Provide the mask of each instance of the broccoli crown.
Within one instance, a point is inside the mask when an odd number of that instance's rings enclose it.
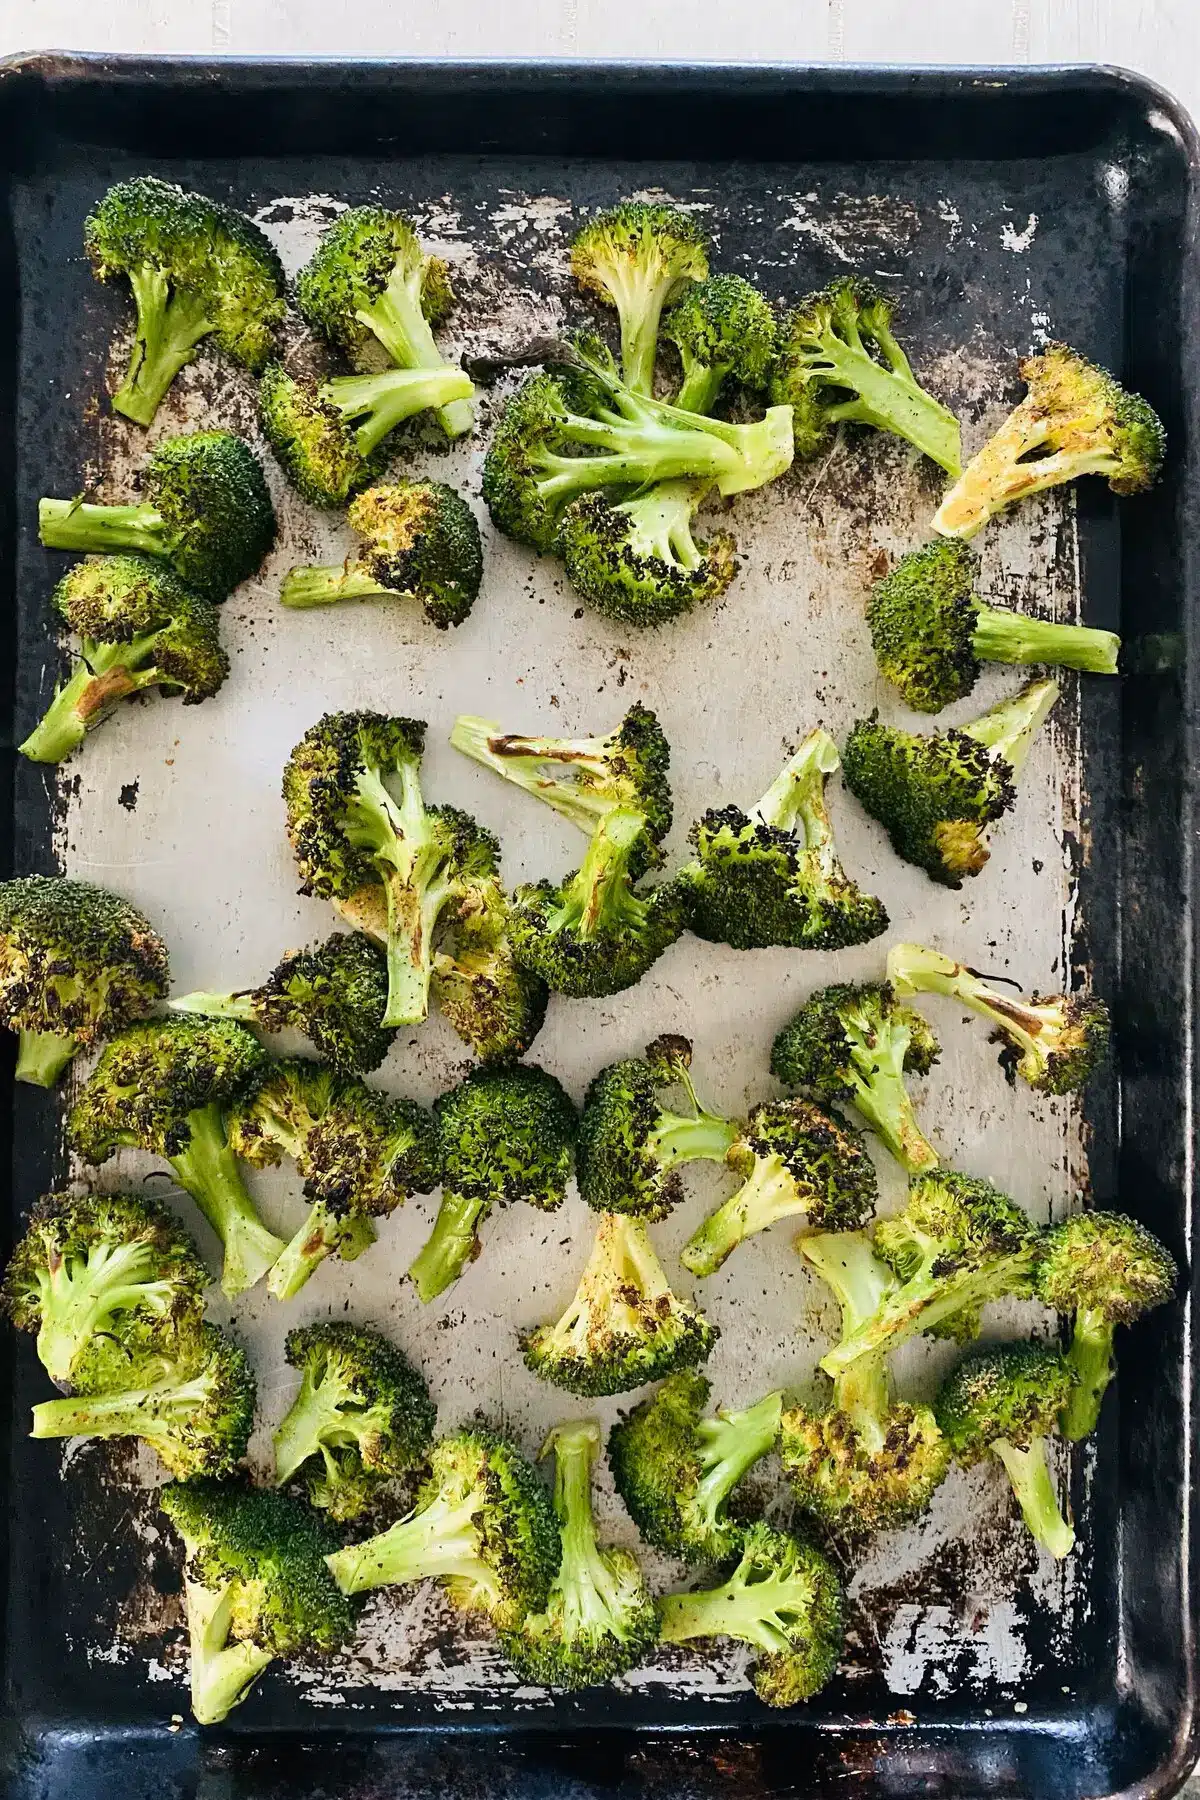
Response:
[[[125,1029],[105,1046],[68,1119],[68,1140],[84,1160],[97,1164],[106,1161],[120,1145],[133,1145],[169,1158],[188,1149],[192,1134],[188,1116],[211,1105],[228,1108],[243,1098],[261,1079],[270,1060],[252,1033],[236,1022],[177,1016],[140,1022]]]
[[[384,953],[361,932],[336,932],[317,947],[287,954],[253,996],[255,1017],[268,1030],[298,1029],[308,1036],[325,1061],[339,1074],[366,1073],[380,1066],[393,1042],[393,1033],[381,1024],[387,1003],[387,965]]]
[[[875,1169],[860,1134],[844,1121],[804,1099],[782,1099],[758,1103],[728,1155],[729,1165],[749,1182],[780,1181],[796,1190],[809,1223],[821,1230],[853,1230],[874,1212],[878,1194]]]
[[[277,361],[266,367],[259,386],[259,419],[268,444],[294,488],[308,503],[320,507],[344,506],[349,498],[382,474],[388,459],[386,444],[378,444],[365,454],[346,411],[337,403],[330,385],[294,377]]]
[[[410,294],[417,310],[429,324],[438,324],[452,308],[453,294],[445,264],[440,259],[425,256],[412,224],[400,213],[376,206],[362,206],[344,211],[323,233],[315,253],[296,279],[296,299],[301,314],[312,328],[360,364],[378,338],[398,366],[411,366],[410,360],[393,353],[400,345],[385,341],[361,313],[371,314],[392,292]]]
[[[666,481],[620,504],[601,492],[588,493],[571,502],[562,513],[554,548],[564,563],[571,584],[584,600],[614,622],[641,627],[658,626],[723,595],[738,571],[735,541],[722,531],[698,542],[692,533],[692,521],[708,485],[691,481]]]
[[[368,575],[386,589],[413,596],[420,601],[430,621],[441,630],[464,622],[478,595],[483,573],[482,545],[476,518],[459,494],[443,482],[423,481],[386,484],[371,488],[354,499],[349,508],[349,523],[366,541],[357,561]]]
[[[473,1070],[454,1088],[439,1096],[434,1105],[441,1148],[443,1187],[489,1207],[520,1200],[548,1211],[561,1205],[571,1171],[578,1117],[573,1103],[557,1079],[535,1065],[498,1070]]]
[[[177,575],[210,600],[220,600],[257,571],[275,541],[276,520],[260,460],[243,439],[229,432],[214,431],[167,438],[153,452],[143,474],[144,495],[161,517],[165,552]]]
[[[1056,1434],[1058,1416],[1069,1398],[1075,1377],[1059,1351],[1050,1345],[1032,1341],[980,1346],[967,1354],[942,1385],[935,1404],[937,1422],[957,1461],[968,1468],[984,1458],[998,1439],[1028,1449],[1032,1439]]]
[[[1034,1279],[1039,1299],[1059,1313],[1087,1312],[1113,1324],[1128,1325],[1149,1310],[1172,1299],[1179,1277],[1175,1260],[1155,1236],[1133,1218],[1109,1211],[1080,1212],[1042,1234]]]
[[[783,1470],[802,1509],[828,1530],[856,1537],[910,1523],[927,1510],[934,1492],[944,1479],[950,1463],[950,1449],[930,1408],[900,1403],[888,1406],[877,1422],[877,1430],[864,1431],[862,1422],[838,1406],[820,1413],[796,1406],[783,1412],[779,1447]]]
[[[184,704],[197,704],[217,693],[229,673],[229,659],[221,644],[219,611],[211,601],[189,591],[164,564],[150,557],[127,554],[88,558],[74,565],[56,587],[51,602],[68,627],[82,639],[83,655],[97,679],[83,700],[85,711],[106,711],[104,682],[107,675],[113,699],[153,686],[182,696]],[[125,655],[103,654],[120,646]]]
[[[894,1270],[901,1283],[929,1284],[929,1299],[944,1291],[943,1284],[967,1283],[958,1303],[926,1325],[938,1324],[940,1336],[973,1337],[979,1330],[979,1307],[984,1300],[1007,1294],[1030,1294],[1039,1236],[1026,1215],[1010,1198],[985,1180],[945,1169],[913,1179],[904,1211],[876,1223],[874,1235],[875,1252]],[[978,1293],[970,1285],[975,1277],[982,1284]]]
[[[877,661],[883,675],[900,689],[907,703],[919,711],[934,712],[971,693],[982,667],[973,642],[981,604],[973,591],[977,575],[976,559],[968,547],[958,540],[938,539],[905,556],[891,572],[874,584],[866,613]]]
[[[510,935],[511,904],[501,882],[496,877],[482,877],[465,884],[457,903],[443,915],[438,945],[434,954],[431,992],[439,1010],[485,1065],[510,1063],[528,1052],[544,1021],[549,998],[546,984],[516,962]]]
[[[287,810],[289,835],[307,891],[329,898],[350,896],[379,882],[374,844],[367,840],[367,816],[375,787],[388,775],[414,776],[424,750],[425,722],[367,712],[327,714],[306,732],[290,755],[284,771],[283,794]]]
[[[581,288],[616,308],[620,320],[624,377],[633,390],[649,394],[652,390],[661,311],[686,281],[703,279],[708,273],[706,237],[692,218],[670,206],[626,201],[589,219],[581,228],[572,244],[571,271]]]
[[[167,991],[169,976],[167,948],[143,915],[126,900],[88,883],[62,877],[30,876],[0,883],[0,1019],[12,1031],[58,1034],[86,1046],[142,1018]]]
[[[702,413],[710,412],[726,379],[732,379],[744,387],[760,392],[768,386],[774,363],[778,326],[771,304],[741,276],[722,274],[689,284],[664,321],[663,333],[679,351],[683,377],[675,405]]]

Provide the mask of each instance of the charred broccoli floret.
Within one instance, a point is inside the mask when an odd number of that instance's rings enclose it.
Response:
[[[658,626],[724,594],[738,571],[735,540],[722,531],[697,541],[691,525],[712,484],[704,480],[663,481],[628,500],[617,501],[600,491],[583,494],[564,509],[554,543],[575,592],[605,616],[618,623],[640,627]]]
[[[711,411],[726,380],[757,392],[765,390],[771,377],[776,349],[778,326],[771,304],[748,282],[738,275],[722,274],[689,283],[663,322],[663,334],[678,350],[682,367],[682,382],[673,404],[680,409],[705,414]]]
[[[634,394],[652,394],[660,323],[664,309],[686,283],[708,275],[707,244],[703,231],[692,217],[668,205],[626,202],[590,218],[577,233],[571,249],[571,272],[581,287],[616,309],[620,323],[623,378]]]
[[[180,580],[210,601],[220,601],[258,569],[274,543],[276,523],[269,492],[258,458],[241,437],[215,430],[167,438],[156,447],[141,475],[141,503],[110,505],[44,498],[39,503],[39,531],[41,544],[53,549],[100,553],[130,551],[163,560]]]
[[[138,316],[129,370],[112,400],[113,409],[139,424],[148,427],[177,372],[193,360],[206,337],[239,364],[258,371],[272,352],[275,333],[285,314],[283,269],[270,241],[247,217],[225,205],[152,176],[142,176],[112,186],[84,222],[84,248],[100,281],[123,277],[129,281]]]
[[[1104,475],[1113,493],[1127,495],[1144,491],[1158,479],[1165,453],[1165,432],[1150,404],[1064,344],[1056,343],[1019,363],[1019,373],[1029,392],[972,460],[944,498],[933,521],[934,529],[948,537],[971,538],[999,511],[1027,495],[1092,474]]]
[[[285,1360],[302,1375],[299,1391],[274,1437],[275,1475],[278,1486],[302,1476],[311,1503],[338,1521],[352,1520],[371,1507],[384,1485],[421,1465],[432,1442],[437,1413],[422,1377],[400,1350],[377,1330],[342,1320],[317,1323],[291,1331],[286,1338]]]
[[[94,885],[64,877],[27,876],[0,884],[0,1023],[19,1036],[16,1079],[41,1086],[51,1087],[77,1052],[145,1016],[166,992],[170,978],[166,946],[142,913],[126,900]]]
[[[510,1063],[527,1052],[544,1023],[549,995],[545,982],[517,962],[511,935],[512,906],[497,873],[470,878],[456,904],[441,914],[439,939],[434,954],[430,993],[439,1011],[486,1066]]]
[[[460,625],[470,612],[479,592],[483,569],[481,539],[473,513],[456,491],[440,481],[380,484],[359,495],[349,506],[349,522],[364,540],[362,548],[346,563],[292,569],[283,582],[279,599],[290,608],[309,608],[351,598],[396,598],[418,601],[431,623],[440,629]]]
[[[1039,728],[1060,695],[1054,680],[1032,682],[1015,697],[1001,702],[966,726],[920,735],[879,724],[876,714],[855,724],[842,752],[846,784],[862,805],[885,829],[896,853],[945,887],[960,888],[964,877],[978,875],[989,858],[986,830],[1012,808],[1016,799],[1016,782]]]
[[[521,1201],[548,1212],[561,1206],[571,1170],[578,1117],[569,1096],[555,1078],[534,1065],[500,1070],[476,1070],[434,1103],[441,1152],[442,1196],[433,1231],[407,1271],[423,1303],[436,1298],[457,1280],[469,1260],[479,1253],[478,1229],[494,1207]]]

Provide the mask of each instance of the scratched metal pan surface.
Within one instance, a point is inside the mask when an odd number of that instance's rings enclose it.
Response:
[[[447,453],[417,439],[397,467],[453,481],[477,509],[488,553],[483,595],[466,626],[440,635],[403,607],[361,606],[290,616],[277,603],[283,572],[348,548],[339,519],[304,507],[271,471],[281,530],[272,559],[223,609],[232,678],[211,704],[127,706],[55,778],[12,755],[52,690],[58,660],[45,603],[63,562],[36,545],[38,494],[129,494],[149,442],[204,423],[257,434],[251,378],[206,354],[177,380],[148,437],[112,415],[105,398],[129,339],[125,296],[97,288],[80,253],[82,217],[111,180],[147,169],[233,202],[260,221],[292,274],[342,206],[376,199],[404,209],[452,268],[460,299],[446,338],[464,356],[489,355],[585,317],[567,274],[567,244],[582,216],[623,196],[670,198],[711,232],[714,268],[744,272],[782,303],[848,270],[868,274],[896,299],[902,337],[922,380],[961,414],[970,451],[1015,399],[1014,357],[1054,337],[1069,340],[1146,392],[1168,421],[1173,456],[1161,491],[1121,510],[1099,483],[1027,504],[982,539],[984,594],[1125,632],[1129,673],[1120,685],[1069,678],[980,879],[951,894],[900,862],[837,780],[830,795],[845,863],[890,908],[892,937],[917,936],[1045,992],[1086,974],[1115,1005],[1118,1053],[1084,1108],[1007,1087],[979,1024],[932,1003],[944,1055],[917,1097],[945,1158],[997,1181],[1043,1221],[1089,1199],[1137,1211],[1188,1261],[1192,899],[1184,773],[1192,750],[1191,128],[1166,97],[1111,72],[886,75],[867,71],[135,63],[48,57],[0,71],[6,194],[2,260],[5,849],[12,871],[63,869],[139,901],[170,941],[175,989],[247,985],[331,924],[324,904],[298,897],[278,789],[287,750],[325,709],[367,705],[428,720],[427,796],[466,807],[499,834],[510,881],[566,870],[580,847],[569,826],[449,749],[454,715],[480,712],[513,729],[576,735],[610,727],[635,698],[657,710],[673,746],[674,858],[704,806],[755,798],[801,733],[822,723],[839,738],[866,711],[906,719],[876,675],[861,615],[872,576],[927,534],[937,473],[894,440],[859,436],[727,509],[744,567],[722,604],[653,636],[616,630],[577,605],[557,566],[495,536],[479,498],[481,455],[506,384],[485,393],[477,436]],[[1000,1469],[952,1473],[922,1525],[881,1539],[851,1576],[847,1651],[837,1678],[810,1708],[779,1719],[757,1705],[739,1652],[666,1653],[612,1688],[567,1701],[518,1685],[489,1642],[422,1587],[372,1598],[354,1648],[330,1662],[271,1671],[221,1734],[190,1726],[177,1551],[155,1515],[153,1458],[28,1443],[22,1421],[44,1384],[28,1345],[6,1343],[6,1747],[11,1795],[315,1794],[336,1777],[340,1794],[809,1792],[1082,1795],[1172,1791],[1188,1765],[1194,1672],[1187,1422],[1195,1372],[1185,1307],[1139,1328],[1094,1444],[1057,1474],[1077,1513],[1081,1550],[1061,1568],[1038,1556],[1013,1515]],[[553,1218],[514,1208],[487,1221],[481,1255],[450,1294],[424,1310],[402,1276],[437,1200],[411,1201],[358,1263],[325,1267],[286,1310],[258,1291],[213,1311],[244,1339],[261,1381],[257,1466],[293,1388],[281,1351],[288,1326],[333,1315],[377,1320],[425,1367],[445,1429],[481,1410],[535,1453],[553,1421],[589,1409],[608,1423],[626,1400],[586,1408],[534,1381],[517,1354],[517,1329],[557,1314],[574,1288],[593,1222],[574,1194]],[[685,937],[634,991],[595,1004],[555,1000],[533,1055],[580,1097],[595,1070],[667,1029],[693,1037],[700,1089],[727,1112],[774,1091],[766,1066],[771,1036],[815,987],[880,973],[887,940],[841,955],[741,954]],[[750,1242],[700,1294],[722,1337],[708,1367],[718,1399],[736,1405],[780,1384],[804,1393],[834,1322],[783,1226]],[[4,1121],[14,1230],[37,1194],[68,1176],[55,1097],[18,1088]],[[463,1048],[438,1019],[399,1040],[378,1079],[427,1102],[464,1071]],[[670,1274],[688,1292],[677,1247],[721,1190],[714,1176],[655,1234]],[[903,1390],[928,1395],[947,1355],[923,1342],[897,1360]],[[299,1219],[295,1182],[254,1182],[273,1225]],[[633,1545],[633,1529],[601,1476],[603,1535]],[[104,1184],[141,1180],[154,1164],[130,1153],[102,1171]],[[998,1332],[1053,1329],[1035,1307],[999,1313]],[[1016,684],[989,673],[962,718]],[[885,1210],[903,1189],[881,1157]],[[649,1557],[664,1588],[684,1571]]]

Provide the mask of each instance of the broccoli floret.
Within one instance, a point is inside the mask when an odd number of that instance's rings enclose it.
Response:
[[[802,1508],[823,1526],[850,1540],[911,1522],[922,1514],[948,1471],[951,1451],[930,1408],[894,1402],[884,1353],[860,1358],[835,1378],[831,1406],[821,1412],[799,1405],[783,1412],[780,1437],[780,1461]],[[796,1247],[831,1289],[841,1306],[843,1339],[853,1334],[899,1286],[897,1275],[878,1257],[864,1232],[839,1232],[800,1237]]]
[[[92,884],[62,877],[28,876],[0,883],[0,1024],[19,1035],[16,1079],[41,1086],[51,1087],[76,1053],[146,1015],[169,987],[168,954],[164,943],[141,912],[124,899]]]
[[[560,1207],[571,1171],[578,1120],[574,1105],[557,1079],[534,1065],[501,1070],[474,1070],[452,1090],[439,1096],[434,1106],[441,1151],[442,1198],[433,1231],[407,1271],[423,1303],[435,1299],[458,1279],[468,1261],[479,1254],[478,1229],[494,1207],[522,1201],[546,1212]]]
[[[1160,420],[1145,399],[1124,389],[1113,377],[1062,343],[1056,343],[1018,363],[1019,373],[1029,392],[968,465],[943,500],[933,520],[934,529],[948,537],[971,538],[999,511],[1025,496],[1093,473],[1105,476],[1112,491],[1119,495],[1135,494],[1151,487],[1159,477],[1165,453],[1165,434]]]
[[[940,539],[906,555],[891,572],[874,585],[866,612],[879,669],[915,710],[934,713],[972,692],[984,662],[1018,665],[1045,664],[1109,675],[1118,674],[1119,635],[1108,631],[1055,622],[984,603],[976,596],[977,562],[969,546],[955,539]]]
[[[1027,1000],[998,991],[965,965],[920,945],[904,943],[892,946],[888,955],[888,978],[898,996],[930,991],[949,995],[986,1018],[993,1026],[992,1041],[1002,1044],[1000,1063],[1012,1084],[1018,1075],[1037,1091],[1057,1096],[1080,1090],[1089,1081],[1107,1051],[1110,1037],[1109,1009],[1099,999],[1068,995],[1032,996]]]
[[[577,233],[571,251],[571,272],[581,287],[616,309],[620,325],[623,375],[632,392],[649,396],[653,389],[660,320],[665,307],[688,281],[702,279],[708,274],[707,245],[703,231],[693,218],[667,205],[627,202],[593,216]]]
[[[384,1533],[339,1550],[325,1559],[344,1594],[431,1578],[441,1578],[453,1602],[465,1611],[482,1610],[500,1630],[514,1630],[528,1614],[544,1610],[561,1557],[560,1533],[552,1505],[536,1472],[510,1442],[487,1430],[472,1429],[438,1441],[430,1456],[430,1474],[419,1495],[415,1510]]]
[[[238,1023],[175,1017],[134,1024],[107,1043],[68,1119],[67,1134],[71,1147],[88,1163],[102,1165],[124,1144],[164,1157],[181,1185],[195,1201],[224,1246],[222,1290],[231,1297],[254,1285],[274,1263],[284,1246],[263,1224],[246,1189],[227,1138],[227,1115],[263,1078],[269,1058],[250,1031]]]
[[[964,877],[978,875],[989,858],[986,830],[1015,805],[1016,779],[1027,758],[1035,735],[1061,693],[1054,680],[1033,682],[1014,697],[1001,702],[967,726],[921,735],[879,724],[876,714],[855,724],[843,749],[845,782],[868,813],[884,826],[895,852],[945,887],[960,888]]]
[[[440,629],[460,625],[470,612],[480,589],[483,567],[480,533],[473,514],[459,494],[442,482],[424,481],[379,485],[358,496],[349,506],[349,522],[364,540],[363,547],[348,561],[337,565],[295,568],[285,578],[279,597],[290,608],[308,608],[351,598],[397,598],[419,601],[431,623]]]
[[[659,1550],[690,1563],[726,1563],[740,1554],[746,1523],[729,1512],[729,1502],[744,1474],[774,1448],[780,1425],[782,1397],[778,1391],[741,1410],[720,1409],[714,1417],[702,1417],[712,1385],[696,1371],[682,1370],[670,1376],[653,1395],[642,1401],[612,1427],[608,1441],[608,1459],[616,1489],[644,1539]]]
[[[352,925],[362,925],[381,895],[386,905],[385,946],[388,954],[389,998],[382,1024],[390,1027],[419,1022],[427,1016],[434,944],[441,915],[459,901],[474,881],[496,874],[500,848],[493,837],[455,807],[426,807],[418,781],[426,727],[424,722],[367,712],[327,714],[307,732],[288,758],[283,780],[289,835],[307,892],[331,899]]]
[[[511,903],[497,874],[469,879],[456,903],[441,915],[439,940],[433,956],[431,995],[439,1011],[485,1065],[510,1063],[528,1052],[544,1021],[550,992],[543,981],[516,961],[511,935]]]
[[[834,427],[844,422],[888,431],[910,442],[955,477],[961,470],[960,428],[956,417],[917,383],[906,357],[892,333],[892,304],[866,281],[845,278],[806,298],[783,322],[779,337],[779,353],[771,386],[771,399],[794,406],[796,454],[805,458],[819,453],[828,443]]]
[[[1116,1325],[1130,1325],[1143,1313],[1172,1299],[1179,1279],[1174,1258],[1146,1228],[1124,1214],[1096,1211],[1077,1214],[1043,1234],[1034,1278],[1038,1298],[1059,1313],[1074,1315],[1073,1333],[1066,1360],[1077,1378],[1059,1421],[1062,1435],[1073,1442],[1089,1435],[1097,1423],[1103,1396],[1114,1374],[1113,1343]]]
[[[901,1164],[912,1174],[938,1166],[938,1156],[921,1131],[903,1079],[905,1073],[926,1075],[940,1056],[940,1044],[926,1021],[914,1009],[898,1004],[893,989],[887,983],[835,984],[815,992],[773,1042],[770,1071],[786,1084],[809,1092],[825,1104],[851,1102]]]
[[[591,1497],[591,1471],[600,1441],[600,1426],[593,1420],[582,1420],[554,1427],[541,1454],[554,1450],[556,1461],[554,1504],[561,1528],[562,1559],[544,1610],[527,1615],[517,1630],[502,1635],[502,1650],[523,1680],[572,1691],[612,1680],[646,1659],[658,1637],[658,1619],[654,1601],[636,1558],[629,1551],[597,1545]]]
[[[302,1373],[301,1388],[274,1437],[276,1483],[281,1486],[301,1474],[312,1503],[338,1521],[353,1519],[369,1508],[385,1484],[422,1464],[433,1438],[437,1412],[422,1377],[400,1350],[376,1330],[344,1321],[331,1321],[295,1329],[287,1335],[285,1353],[288,1364]]]
[[[767,389],[776,351],[778,326],[771,304],[749,283],[737,275],[721,274],[690,283],[663,322],[663,335],[674,344],[680,355],[683,379],[673,404],[682,410],[705,414],[711,412],[726,379],[757,392]]]
[[[394,368],[379,372],[335,376],[322,382],[294,377],[276,362],[265,370],[259,389],[259,414],[263,432],[279,464],[302,498],[321,508],[340,506],[383,473],[389,458],[388,436],[403,422],[431,408],[445,408],[470,400],[474,386],[463,371],[448,365],[435,369]]]
[[[665,1596],[658,1601],[661,1642],[674,1644],[725,1636],[748,1644],[761,1653],[750,1677],[759,1699],[774,1707],[792,1706],[817,1694],[835,1673],[843,1641],[842,1590],[834,1565],[819,1549],[791,1534],[757,1522],[745,1532],[739,1563],[725,1582],[714,1588]]]
[[[889,1353],[918,1331],[962,1341],[979,1335],[982,1306],[1003,1296],[1031,1296],[1039,1246],[1039,1234],[1018,1205],[987,1181],[946,1169],[913,1178],[904,1211],[876,1222],[873,1247],[898,1278],[899,1285],[883,1294],[872,1313],[852,1328],[821,1360],[820,1367],[835,1379],[864,1359],[873,1360]]]
[[[694,517],[710,488],[710,482],[683,479],[662,482],[628,500],[616,502],[603,492],[586,493],[564,509],[553,546],[562,559],[571,584],[582,598],[614,622],[640,627],[658,626],[724,594],[738,571],[735,541],[722,531],[698,542],[691,531]]]
[[[125,1386],[119,1374],[101,1384],[96,1377],[97,1353],[113,1371],[128,1370],[187,1339],[199,1326],[208,1276],[190,1239],[167,1210],[151,1200],[123,1193],[77,1196],[59,1193],[41,1199],[9,1262],[0,1294],[5,1311],[17,1329],[36,1333],[38,1358],[56,1385]]]
[[[147,1361],[131,1372],[138,1385],[124,1389],[83,1392],[37,1405],[31,1410],[33,1439],[136,1437],[149,1443],[172,1474],[183,1480],[198,1475],[228,1475],[244,1454],[253,1422],[256,1386],[245,1352],[215,1326],[204,1322],[176,1360]]]
[[[846,875],[838,855],[825,798],[826,783],[840,761],[834,740],[820,727],[806,737],[762,798],[747,813],[735,805],[708,812],[691,829],[696,858],[682,873],[691,929],[702,938],[745,950],[780,945],[811,949],[838,949],[871,940],[887,928],[888,915],[881,901],[863,891]]]
[[[39,503],[39,532],[42,545],[59,550],[102,553],[129,551],[164,560],[180,580],[210,601],[218,602],[259,569],[275,540],[276,521],[264,474],[256,455],[240,437],[217,430],[163,439],[150,457],[141,476],[142,503],[111,505],[43,498]]]
[[[228,993],[196,991],[170,1001],[173,1010],[211,1017],[236,1019],[271,1032],[298,1030],[308,1037],[332,1069],[341,1074],[369,1073],[383,1062],[393,1041],[393,1033],[383,1026],[388,990],[386,955],[362,932],[336,932],[313,949],[287,953],[260,987]]]
[[[228,1135],[234,1152],[252,1164],[271,1167],[288,1155],[303,1176],[305,1196],[312,1202],[309,1214],[269,1271],[267,1287],[276,1299],[294,1298],[326,1257],[335,1253],[351,1261],[374,1241],[373,1219],[388,1215],[412,1193],[429,1191],[438,1181],[440,1168],[436,1129],[430,1116],[413,1101],[393,1097],[310,1060],[279,1060],[231,1115]]]
[[[329,1652],[349,1641],[355,1628],[356,1610],[339,1591],[323,1560],[338,1541],[323,1520],[302,1502],[283,1494],[253,1489],[240,1482],[198,1480],[167,1485],[158,1496],[162,1508],[182,1538],[185,1550],[184,1585],[190,1638],[192,1709],[200,1724],[217,1724],[245,1698],[252,1684],[272,1660],[302,1653]]]
[[[1004,1465],[1028,1528],[1036,1541],[1057,1559],[1067,1556],[1074,1546],[1075,1531],[1062,1514],[1046,1459],[1046,1439],[1057,1433],[1059,1416],[1069,1406],[1076,1375],[1058,1351],[1050,1346],[1030,1341],[981,1347],[969,1353],[944,1382],[935,1402],[936,1419],[958,1463],[970,1468],[991,1453]]]
[[[112,400],[114,410],[144,427],[149,425],[177,372],[196,358],[199,344],[210,336],[219,349],[253,371],[261,368],[273,350],[275,331],[285,316],[284,274],[278,257],[266,236],[246,217],[221,203],[153,177],[143,176],[112,186],[84,223],[84,247],[98,279],[128,278],[137,310],[137,326],[128,373]]]
[[[694,1160],[722,1161],[740,1133],[738,1124],[708,1111],[698,1101],[690,1072],[693,1045],[685,1038],[666,1034],[647,1046],[644,1058],[629,1058],[605,1068],[593,1080],[586,1095],[577,1151],[577,1177],[581,1198],[597,1212],[627,1213],[651,1220],[664,1218],[685,1195],[679,1167]],[[659,1094],[670,1087],[682,1088],[689,1106],[679,1113],[664,1107]]]
[[[852,1230],[873,1213],[879,1195],[874,1165],[858,1131],[803,1098],[763,1102],[752,1109],[748,1122],[726,1156],[730,1167],[743,1178],[743,1186],[698,1226],[681,1252],[681,1260],[692,1273],[702,1277],[715,1273],[739,1244],[783,1218],[801,1216],[812,1229]]]
[[[590,1257],[571,1301],[559,1321],[520,1334],[526,1366],[538,1377],[579,1396],[594,1397],[625,1392],[682,1368],[695,1367],[709,1357],[721,1333],[697,1309],[680,1301],[671,1291],[642,1219],[611,1213],[602,1215]]]
[[[411,223],[398,212],[368,205],[344,211],[324,232],[313,256],[296,277],[296,302],[307,323],[328,341],[344,350],[356,367],[368,369],[379,346],[397,369],[439,371],[450,367],[438,349],[431,329],[448,314],[454,298],[445,263],[424,253]],[[470,431],[475,420],[470,388],[467,394],[438,405],[438,416],[448,437],[455,439]]]

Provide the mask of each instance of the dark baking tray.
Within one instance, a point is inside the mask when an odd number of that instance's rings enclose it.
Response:
[[[622,65],[145,61],[43,54],[0,64],[0,554],[2,573],[0,856],[12,872],[53,869],[53,810],[44,776],[13,754],[44,693],[46,559],[35,543],[36,495],[71,491],[96,439],[81,402],[95,390],[117,302],[97,298],[78,254],[81,212],[115,175],[147,167],[252,204],[278,192],[483,192],[548,163],[581,200],[607,200],[669,168],[751,197],[766,173],[801,183],[806,166],[860,196],[888,192],[900,179],[915,197],[1006,195],[1055,222],[1035,275],[1059,329],[1149,395],[1166,420],[1172,452],[1163,486],[1119,511],[1098,482],[1078,495],[1089,618],[1124,631],[1130,672],[1119,693],[1088,699],[1083,719],[1088,805],[1080,873],[1085,957],[1118,1013],[1117,1083],[1094,1104],[1090,1158],[1094,1193],[1137,1212],[1193,1267],[1194,954],[1193,950],[1197,500],[1195,132],[1173,100],[1136,78],[1102,69],[949,72]],[[500,1709],[455,1723],[414,1701],[314,1712],[285,1680],[271,1675],[221,1733],[167,1728],[163,1697],[138,1662],[90,1663],[83,1650],[138,1571],[112,1495],[50,1475],[19,1429],[34,1383],[33,1353],[3,1336],[4,1772],[10,1800],[240,1800],[249,1796],[498,1796],[903,1795],[1068,1797],[1174,1793],[1195,1758],[1196,1514],[1190,1479],[1196,1372],[1191,1284],[1185,1301],[1141,1326],[1105,1417],[1087,1511],[1086,1597],[1067,1619],[1028,1616],[1037,1675],[1019,1693],[950,1683],[899,1712],[878,1679],[833,1684],[811,1707],[779,1719],[756,1708],[595,1694],[529,1721]],[[927,343],[959,342],[982,307],[1003,342],[1013,264],[1001,247],[977,243],[905,280],[906,303]],[[12,1227],[62,1171],[57,1114],[46,1096],[20,1089],[0,1118]],[[167,1563],[150,1573],[168,1588],[179,1576]],[[814,280],[838,268],[814,251]]]

